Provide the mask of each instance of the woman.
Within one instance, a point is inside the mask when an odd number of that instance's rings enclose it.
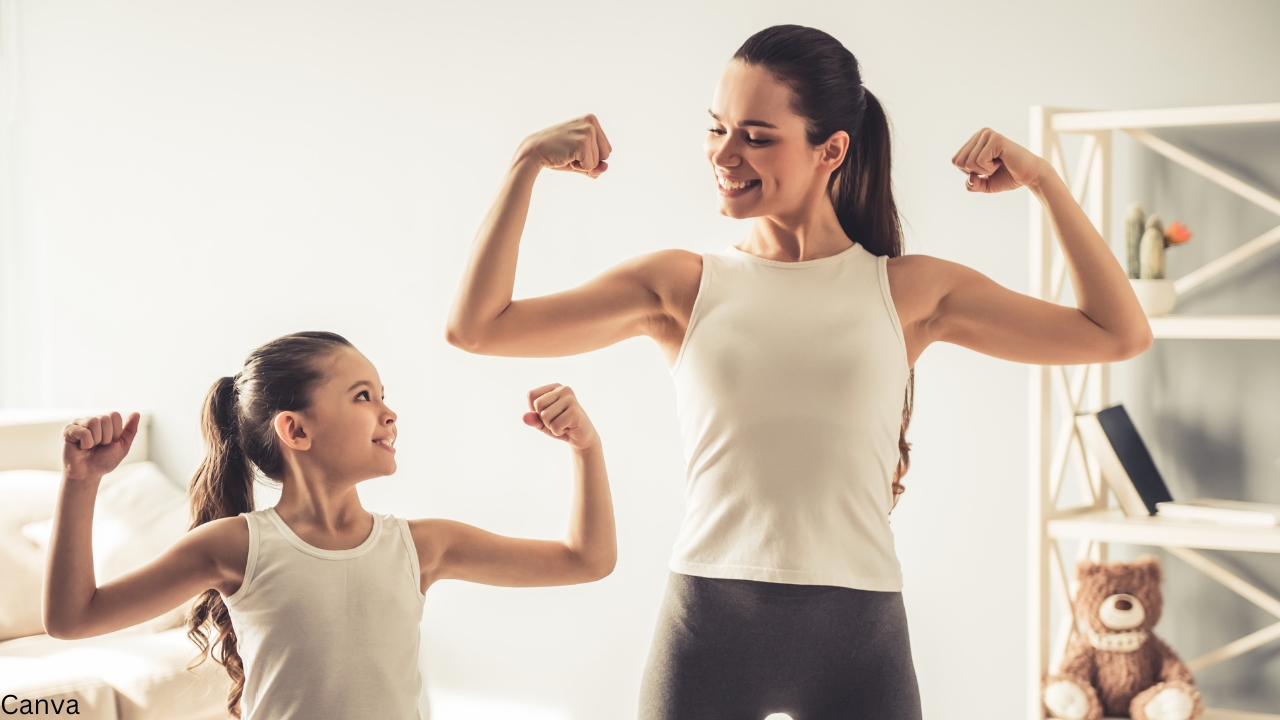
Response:
[[[590,115],[533,134],[522,143],[477,237],[449,317],[448,340],[474,353],[528,357],[578,354],[642,334],[655,339],[671,366],[687,463],[687,514],[672,559],[670,580],[644,679],[642,718],[756,718],[782,711],[799,720],[834,717],[919,718],[920,709],[888,516],[909,463],[904,435],[911,412],[911,368],[929,343],[948,341],[1000,358],[1027,363],[1066,364],[1121,360],[1149,347],[1151,331],[1121,268],[1063,182],[1046,162],[992,130],[979,131],[951,158],[972,192],[1003,192],[1025,185],[1050,213],[1069,266],[1080,308],[1062,307],[1009,291],[969,268],[923,255],[902,256],[902,233],[890,186],[890,132],[880,102],[862,85],[857,61],[837,40],[815,29],[778,25],[751,36],[726,67],[713,101],[705,152],[719,187],[720,213],[753,220],[745,240],[723,253],[659,252],[625,262],[578,288],[543,297],[512,301],[518,248],[534,181],[544,167],[597,176],[606,171],[611,147],[597,120]]]

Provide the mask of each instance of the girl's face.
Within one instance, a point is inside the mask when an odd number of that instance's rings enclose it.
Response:
[[[705,145],[706,154],[716,176],[721,214],[735,218],[766,216],[784,217],[804,211],[818,198],[825,198],[829,174],[837,167],[847,144],[847,134],[840,132],[818,147],[809,144],[806,133],[806,120],[791,109],[792,92],[767,70],[735,60],[730,62],[718,84],[710,111],[711,123]],[[832,141],[837,145],[833,164]]]
[[[306,452],[308,461],[317,465],[333,476],[356,481],[393,474],[396,469],[394,442],[397,434],[396,415],[384,402],[384,390],[375,366],[355,348],[342,347],[324,361],[325,379],[314,388],[310,408],[299,414],[302,430],[310,440]]]

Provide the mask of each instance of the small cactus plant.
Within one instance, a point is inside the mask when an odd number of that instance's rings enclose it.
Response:
[[[1165,272],[1165,245],[1163,223],[1158,215],[1152,214],[1145,220],[1145,230],[1141,236],[1139,252],[1139,279],[1163,279]]]
[[[1191,239],[1192,234],[1182,222],[1173,222],[1166,231],[1159,216],[1154,214],[1145,219],[1144,228],[1136,245],[1137,259],[1137,272],[1135,276],[1133,256],[1135,245],[1132,239],[1137,230],[1134,220],[1140,218],[1141,208],[1134,204],[1126,217],[1126,239],[1128,244],[1130,277],[1136,279],[1163,279],[1165,275],[1165,251],[1168,247],[1185,243]]]
[[[1145,228],[1145,217],[1143,209],[1138,203],[1132,203],[1128,208],[1125,219],[1126,255],[1128,276],[1132,279],[1137,279],[1141,277],[1140,270],[1140,244]]]

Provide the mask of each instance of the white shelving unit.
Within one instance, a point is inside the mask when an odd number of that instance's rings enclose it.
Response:
[[[1076,629],[1069,607],[1074,594],[1073,561],[1085,558],[1105,560],[1110,542],[1161,547],[1275,616],[1278,621],[1189,662],[1193,671],[1233,658],[1280,637],[1280,600],[1253,586],[1196,551],[1201,549],[1280,553],[1280,528],[1233,527],[1172,521],[1154,517],[1128,517],[1115,508],[1097,465],[1080,440],[1074,421],[1075,414],[1111,405],[1110,364],[1093,365],[1035,367],[1031,373],[1029,438],[1031,583],[1029,589],[1028,718],[1044,720],[1039,688],[1045,672],[1055,668]],[[1112,135],[1118,130],[1177,164],[1280,216],[1280,200],[1150,133],[1149,128],[1276,122],[1280,134],[1280,103],[1129,111],[1077,111],[1036,106],[1031,109],[1031,150],[1052,162],[1103,236],[1110,244]],[[1280,316],[1173,316],[1153,318],[1150,323],[1156,339],[1280,340]],[[1031,294],[1049,302],[1061,303],[1068,271],[1046,213],[1032,196],[1030,234]],[[1280,225],[1175,281],[1178,293],[1185,293],[1279,243]],[[1205,720],[1280,720],[1280,716],[1213,709],[1206,711]],[[1078,135],[1083,139],[1078,161],[1067,169],[1062,135]],[[1080,500],[1064,508],[1064,489],[1072,486]],[[1061,541],[1076,541],[1075,558],[1065,558]],[[1057,597],[1062,609],[1054,618],[1052,600]]]

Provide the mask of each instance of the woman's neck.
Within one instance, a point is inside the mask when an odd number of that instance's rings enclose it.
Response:
[[[785,262],[795,262],[819,259],[837,254],[849,248],[852,243],[841,226],[829,198],[824,198],[794,215],[780,216],[763,216],[755,218],[750,233],[737,247],[744,252],[767,259]]]

